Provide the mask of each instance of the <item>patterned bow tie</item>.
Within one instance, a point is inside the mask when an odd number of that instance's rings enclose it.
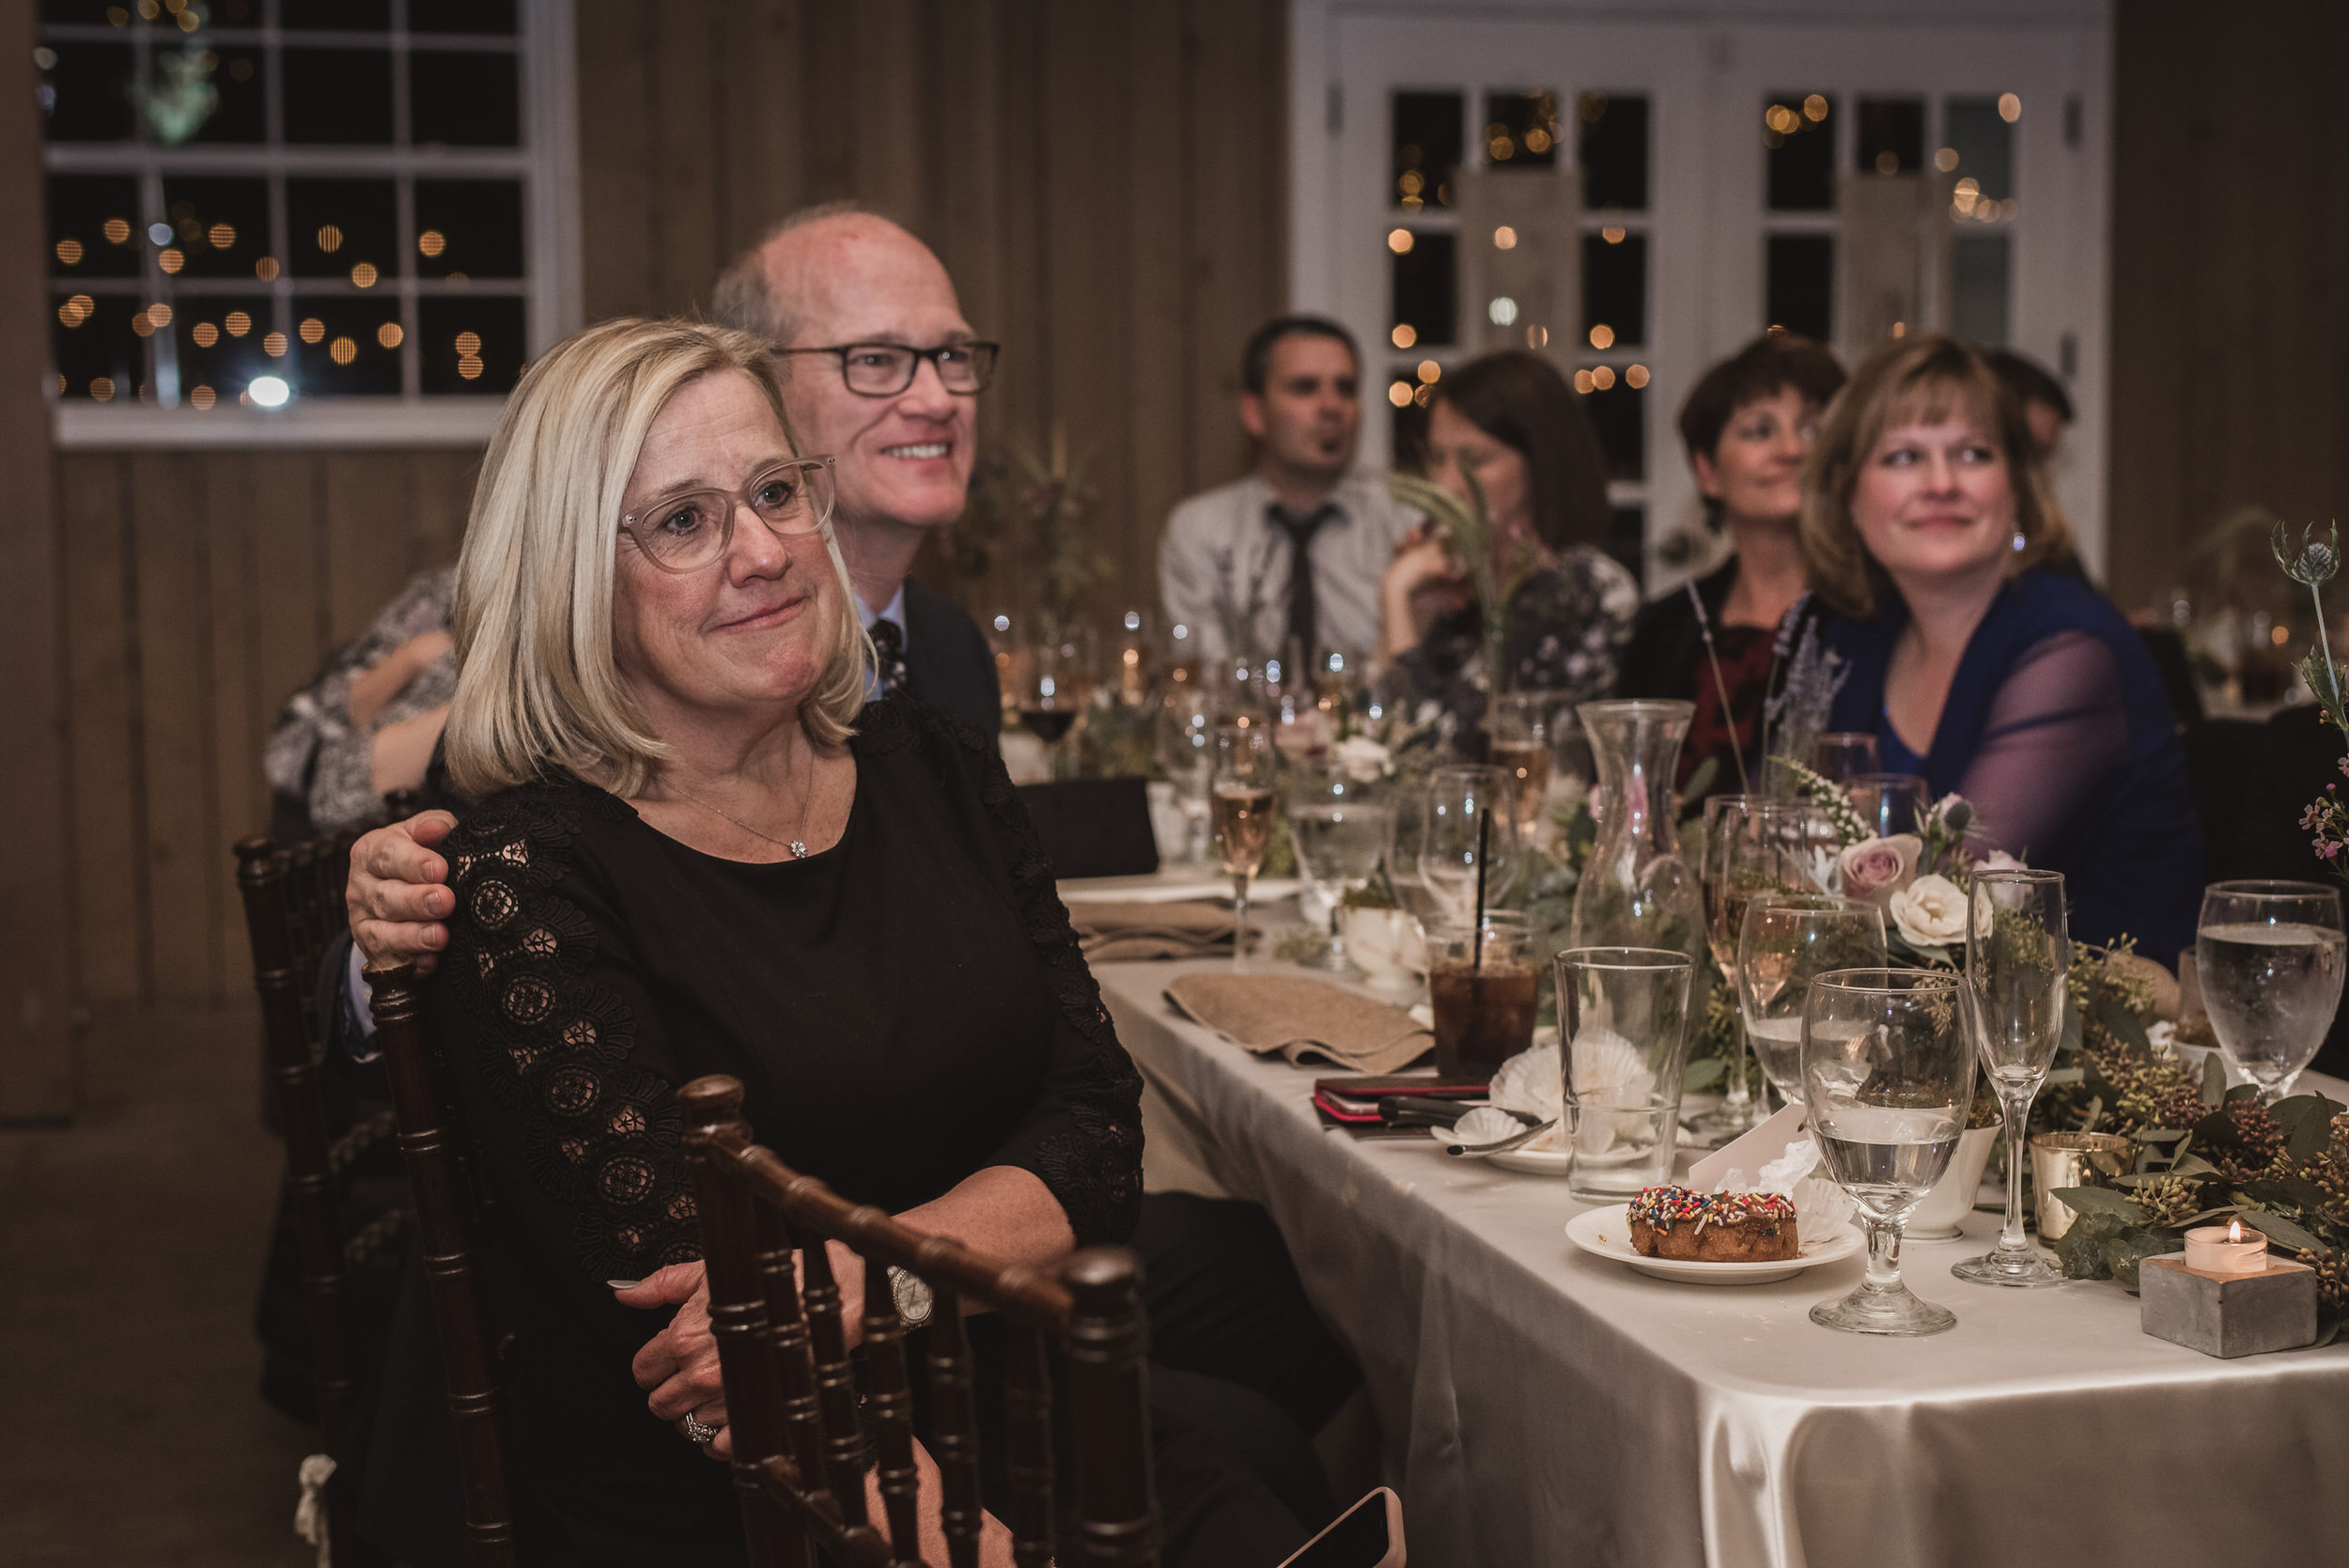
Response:
[[[883,695],[906,684],[908,678],[902,629],[894,620],[883,618],[875,620],[868,631],[878,655],[878,675],[879,694]]]

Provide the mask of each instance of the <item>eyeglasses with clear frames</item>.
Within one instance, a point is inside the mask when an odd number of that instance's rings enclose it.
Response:
[[[730,546],[737,508],[746,507],[780,537],[802,536],[821,532],[829,519],[834,500],[833,458],[824,455],[778,462],[761,470],[738,493],[714,489],[686,491],[661,498],[625,515],[620,526],[654,567],[672,573],[691,573],[721,558]]]
[[[923,360],[933,363],[943,389],[954,396],[975,396],[988,385],[1001,347],[996,342],[966,341],[926,349],[900,345],[874,343],[778,349],[781,354],[831,354],[840,359],[844,381],[853,394],[873,397],[896,396],[910,388]]]

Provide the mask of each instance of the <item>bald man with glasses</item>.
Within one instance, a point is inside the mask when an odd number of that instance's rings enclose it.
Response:
[[[848,204],[832,204],[788,216],[723,273],[714,291],[712,313],[721,323],[756,334],[775,345],[786,370],[782,392],[802,449],[833,455],[838,479],[835,528],[864,622],[882,659],[881,690],[902,683],[914,697],[952,713],[991,738],[1001,727],[1000,689],[991,649],[961,607],[907,576],[925,538],[964,511],[974,456],[976,400],[992,379],[999,345],[979,339],[963,318],[951,279],[933,252],[901,226]]]

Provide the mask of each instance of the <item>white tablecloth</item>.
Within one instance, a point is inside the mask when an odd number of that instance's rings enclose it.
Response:
[[[1096,970],[1121,1035],[1150,1084],[1145,1108],[1154,1184],[1222,1188],[1264,1203],[1283,1230],[1315,1304],[1361,1361],[1385,1435],[1389,1470],[1405,1498],[1413,1563],[1432,1568],[1549,1564],[1757,1565],[1871,1568],[2349,1563],[2349,1345],[2222,1361],[2140,1333],[2137,1299],[2108,1281],[2015,1292],[1963,1284],[1947,1270],[1995,1239],[1995,1217],[1973,1215],[1963,1241],[1909,1244],[1903,1264],[1913,1288],[1958,1313],[1957,1328],[1928,1340],[1884,1340],[1828,1331],[1808,1321],[1807,1308],[1857,1283],[1862,1260],[1849,1259],[1777,1284],[1726,1288],[1667,1283],[1573,1249],[1562,1227],[1579,1207],[1559,1182],[1445,1157],[1437,1141],[1365,1141],[1319,1126],[1308,1102],[1312,1072],[1251,1056],[1171,1013],[1161,991],[1191,964],[1111,964]]]

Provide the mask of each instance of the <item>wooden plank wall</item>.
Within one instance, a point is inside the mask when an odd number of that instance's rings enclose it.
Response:
[[[1056,0],[581,0],[578,15],[583,228],[587,315],[701,309],[721,266],[782,215],[804,204],[854,196],[904,222],[936,245],[958,282],[967,317],[1007,351],[981,418],[988,448],[1040,447],[1056,425],[1090,467],[1109,575],[1099,607],[1155,603],[1156,535],[1174,499],[1238,474],[1246,458],[1234,411],[1240,343],[1283,303],[1284,8],[1253,0],[1181,0],[1147,7]],[[71,780],[70,824],[79,996],[99,1002],[237,998],[251,983],[226,846],[267,820],[258,754],[276,709],[332,647],[359,631],[412,571],[454,558],[477,453],[68,453],[58,460]],[[1016,551],[986,582],[955,586],[990,607],[1026,608]]]
[[[2116,7],[2110,589],[2123,606],[2165,602],[2176,585],[2207,594],[2209,572],[2187,562],[2196,541],[2230,511],[2256,502],[2298,523],[2349,517],[2349,203],[2341,200],[2349,162],[2349,122],[2339,111],[2341,62],[2349,56],[2349,9],[2330,0],[2253,0],[2220,8],[2186,0],[2132,0]],[[2282,609],[2287,586],[2251,547],[2247,568]]]

